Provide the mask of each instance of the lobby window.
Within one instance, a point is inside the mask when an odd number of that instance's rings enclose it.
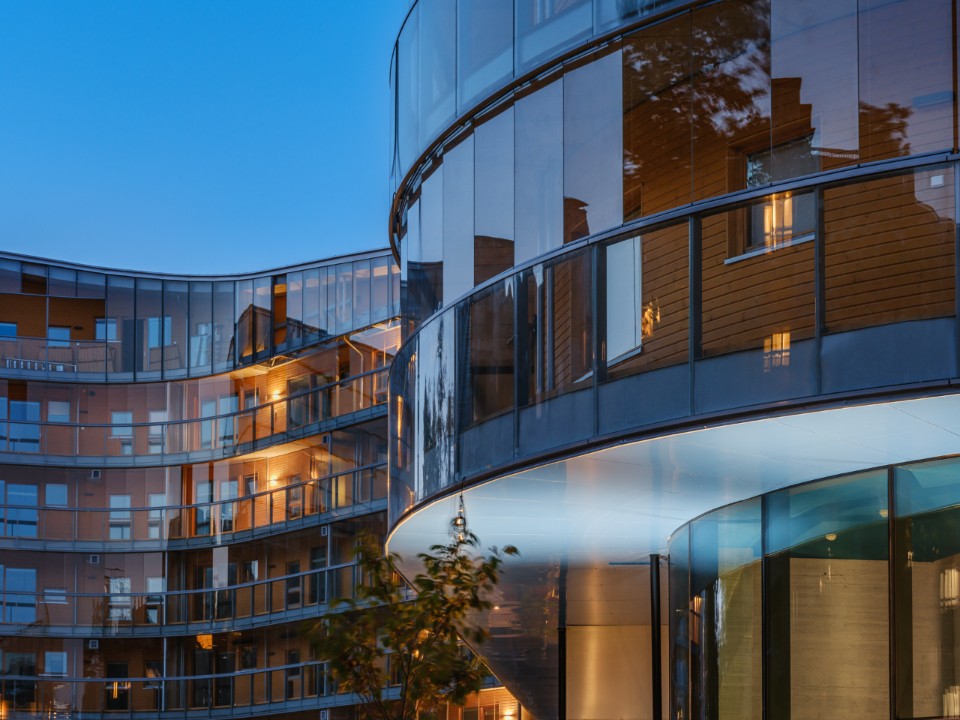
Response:
[[[773,194],[750,207],[744,252],[773,248],[813,237],[816,227],[816,202],[813,192],[786,192]],[[746,154],[746,188],[758,187],[781,180],[819,172],[819,157],[814,153],[813,144],[814,134],[757,152]]]

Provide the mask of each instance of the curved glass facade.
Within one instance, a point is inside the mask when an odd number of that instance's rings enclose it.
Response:
[[[954,458],[887,468],[800,485],[716,510],[682,527],[671,540],[670,608],[678,626],[670,654],[675,716],[757,718],[770,715],[805,718],[839,715],[852,718],[889,717],[893,696],[897,718],[950,717],[956,715],[957,682],[953,610],[957,605],[958,549],[954,541],[960,465]]]
[[[332,600],[351,596],[358,581],[353,555],[355,535],[362,530],[386,534],[386,372],[399,343],[397,265],[382,251],[236,278],[172,278],[68,266],[6,254],[0,261],[0,707],[3,718],[208,716],[301,718],[322,711],[347,718],[357,698],[339,693],[302,633],[300,621],[333,612]]]
[[[403,343],[390,370],[390,549],[413,556],[441,538],[456,498],[485,543],[518,545],[523,555],[508,568],[497,608],[485,616],[494,636],[484,658],[538,718],[957,717],[960,709],[951,608],[958,593],[949,530],[960,481],[953,459],[929,460],[959,453],[952,420],[960,359],[958,272],[958,7],[955,0],[736,0],[665,2],[415,1],[395,47],[391,84],[395,93],[392,240],[400,264]]]
[[[727,256],[746,254],[812,234],[816,197],[791,190],[788,181],[911,156],[952,152],[957,145],[955,74],[957,51],[953,1],[796,3],[792,0],[731,0],[679,8],[673,4],[647,3],[631,12],[625,3],[615,3],[631,26],[596,47],[590,46],[602,2],[536,3],[554,8],[544,25],[584,15],[588,32],[568,36],[582,52],[558,64],[538,64],[536,77],[511,90],[494,104],[455,123],[452,102],[442,115],[452,134],[415,169],[396,193],[394,227],[405,289],[404,312],[415,324],[499,273],[575,241],[649,218],[664,218],[689,205],[784,187],[782,193],[750,211]],[[398,45],[402,68],[404,41],[411,27],[419,27],[420,81],[426,64],[452,74],[454,45],[452,26],[438,36],[436,22],[477,15],[507,33],[498,13],[509,15],[510,4],[460,2],[422,1],[414,7]],[[435,126],[423,103],[408,114]],[[428,87],[454,90],[452,75],[444,83],[434,77]],[[516,0],[514,18],[527,13]],[[400,68],[397,83],[403,87],[407,74]],[[398,101],[399,128],[405,107]],[[423,54],[445,58],[427,63]]]
[[[783,192],[682,214],[667,223],[640,224],[633,233],[580,243],[519,268],[434,315],[405,343],[391,369],[392,392],[401,422],[393,422],[392,519],[446,487],[515,463],[518,459],[591,442],[597,435],[609,437],[741,409],[935,380],[957,376],[955,165],[928,161],[898,172],[862,172],[843,182],[805,181],[791,196],[811,198],[808,233],[754,249],[743,247],[753,218],[774,213]],[[889,349],[912,347],[910,356]],[[897,213],[893,225],[883,214]],[[623,403],[631,395],[644,401]]]

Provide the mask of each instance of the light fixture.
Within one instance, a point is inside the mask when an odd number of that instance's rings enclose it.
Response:
[[[829,542],[834,542],[837,538],[837,534],[835,533],[829,533],[825,535],[825,539]]]
[[[466,535],[467,524],[465,512],[464,500],[462,492],[460,493],[457,513],[451,522],[451,525],[456,538],[458,542],[463,542]]]

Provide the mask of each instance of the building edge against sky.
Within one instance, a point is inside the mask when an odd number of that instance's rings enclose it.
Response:
[[[592,0],[418,0],[399,32],[391,71],[395,101],[391,240],[400,260],[404,341],[391,368],[389,549],[409,558],[442,540],[462,498],[470,526],[486,544],[515,544],[523,557],[509,563],[493,610],[484,616],[493,638],[480,651],[499,678],[537,718],[955,717],[960,713],[960,638],[957,634],[960,480],[958,277],[958,9],[955,0],[723,0],[715,2]]]

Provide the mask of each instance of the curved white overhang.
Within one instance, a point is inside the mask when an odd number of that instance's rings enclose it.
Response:
[[[513,544],[521,551],[521,563],[537,565],[563,562],[579,566],[603,566],[646,561],[650,553],[666,551],[669,536],[686,522],[717,507],[808,481],[883,466],[960,453],[960,394],[945,395],[838,407],[745,420],[633,441],[507,475],[463,490],[468,525],[485,546]],[[402,556],[401,573],[416,572],[416,555],[450,539],[450,521],[457,512],[457,494],[424,505],[404,518],[391,532],[387,549]]]

